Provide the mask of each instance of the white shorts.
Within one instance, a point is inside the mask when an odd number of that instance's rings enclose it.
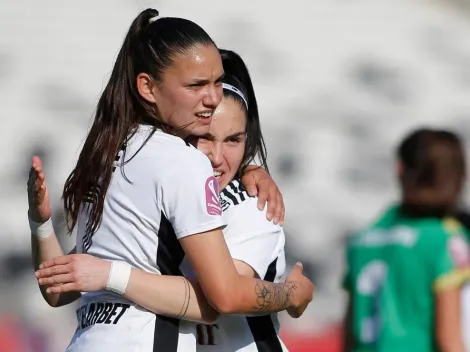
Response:
[[[196,338],[191,323],[156,315],[130,303],[114,302],[97,302],[82,305],[77,311],[78,327],[66,352],[149,352],[160,351],[165,352],[196,351]]]

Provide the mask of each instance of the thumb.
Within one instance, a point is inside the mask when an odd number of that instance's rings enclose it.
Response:
[[[297,273],[302,274],[303,270],[303,264],[301,262],[297,262],[293,267],[291,271],[291,275],[293,273]]]

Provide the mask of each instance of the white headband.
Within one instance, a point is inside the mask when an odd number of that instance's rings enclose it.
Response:
[[[161,18],[158,14],[157,16],[155,16],[149,19],[149,24],[154,22]]]
[[[248,109],[248,104],[246,99],[242,92],[237,88],[231,85],[226,83],[222,83],[223,90],[224,89],[229,90],[233,92],[239,96],[244,102],[247,109]]]

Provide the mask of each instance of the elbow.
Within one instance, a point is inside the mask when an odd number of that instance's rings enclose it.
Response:
[[[218,314],[227,315],[235,314],[240,313],[238,308],[239,308],[238,304],[237,303],[238,301],[236,296],[227,294],[221,294],[211,300],[211,304],[213,308],[217,311]]]
[[[211,311],[210,312],[206,312],[202,317],[202,319],[201,323],[205,324],[210,325],[214,324],[220,316],[221,314],[217,311],[215,309],[211,309]]]

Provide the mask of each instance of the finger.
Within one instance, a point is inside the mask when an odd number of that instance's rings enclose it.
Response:
[[[45,183],[45,176],[42,172],[38,174],[34,184],[34,188],[35,190],[39,190],[41,186],[43,186]]]
[[[42,160],[37,156],[33,156],[32,159],[32,166],[38,173],[43,171],[43,167]]]
[[[276,212],[276,210],[279,204],[279,193],[280,193],[277,188],[278,187],[270,187],[268,188],[267,209],[267,218],[269,221],[274,220],[276,220],[276,214],[277,215],[277,222],[275,221],[276,225],[279,221],[280,214],[279,216]]]
[[[75,291],[76,292],[80,292],[80,289],[78,288],[78,284],[74,283],[67,283],[62,285],[53,287],[48,287],[46,291],[49,294],[55,294],[67,292],[71,292]]]
[[[268,188],[263,187],[261,183],[259,184],[258,197],[258,208],[260,211],[264,210],[266,203],[269,197]],[[268,220],[271,220],[272,218],[272,214],[268,214],[267,213]]]
[[[51,285],[64,284],[71,283],[75,280],[73,280],[73,275],[69,273],[65,274],[61,274],[43,278],[38,279],[38,283],[41,285]]]
[[[60,256],[44,262],[40,264],[39,269],[43,269],[48,268],[55,265],[64,265],[70,263],[73,258],[72,259],[72,255],[66,255],[64,256]]]
[[[37,270],[35,273],[36,278],[42,278],[49,277],[60,274],[65,274],[71,272],[70,267],[67,263],[67,265],[56,265],[43,269]]]
[[[274,213],[274,218],[273,220],[275,224],[280,224],[282,220],[283,222],[284,212],[284,205],[282,196],[280,192],[278,192],[277,196],[276,207]]]
[[[284,225],[285,215],[285,207],[283,207],[282,215],[280,221],[280,225],[282,226]]]
[[[291,270],[291,271],[290,275],[295,273],[296,274],[302,274],[303,270],[303,264],[299,262],[297,262],[293,267]]]
[[[258,192],[257,191],[256,183],[254,177],[249,174],[244,176],[243,175],[242,182],[246,189],[249,195],[249,196],[253,197],[256,196]]]

